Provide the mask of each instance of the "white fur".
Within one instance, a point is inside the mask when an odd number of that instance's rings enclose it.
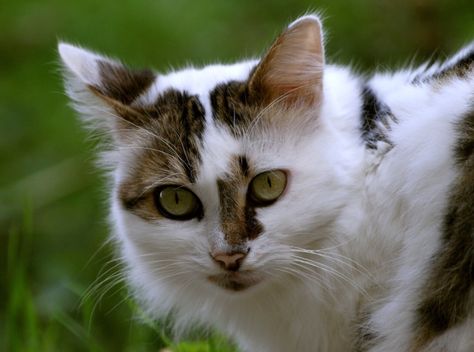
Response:
[[[384,337],[370,352],[405,352],[409,350],[412,336],[412,325],[422,279],[427,273],[430,258],[440,246],[440,226],[449,188],[456,176],[452,148],[456,138],[455,123],[471,108],[474,91],[473,78],[452,80],[439,87],[428,83],[414,85],[409,81],[417,74],[409,71],[374,76],[369,84],[397,118],[388,135],[394,147],[380,145],[376,151],[367,151],[360,137],[360,82],[348,69],[329,65],[324,70],[323,97],[319,112],[308,112],[311,116],[292,119],[292,128],[284,131],[264,131],[261,135],[238,138],[212,120],[209,93],[218,83],[246,79],[256,60],[231,65],[211,65],[202,69],[190,68],[160,76],[149,90],[139,98],[144,103],[153,102],[159,94],[169,88],[184,90],[199,97],[206,110],[206,125],[201,153],[202,162],[196,183],[190,187],[202,201],[205,211],[205,219],[180,222],[165,219],[156,223],[146,221],[123,210],[114,190],[112,194],[111,223],[129,269],[129,280],[148,311],[156,317],[173,314],[178,332],[198,323],[217,328],[235,339],[243,351],[263,352],[294,351],[349,351],[358,327],[354,325],[362,311],[374,312],[370,325]],[[255,270],[264,276],[263,282],[242,292],[227,292],[205,279],[220,270],[208,254],[210,246],[226,249],[218,218],[219,207],[216,180],[227,172],[231,157],[246,153],[259,170],[285,168],[291,173],[287,194],[273,206],[259,209],[256,215],[266,231],[251,243],[252,249],[241,268]],[[62,43],[60,52],[68,68],[86,84],[96,82],[95,61],[97,56]],[[434,342],[427,351],[463,351],[472,350],[472,321]],[[114,183],[116,188],[123,179],[132,156],[122,156],[115,161]],[[314,263],[301,269],[290,246],[307,250],[302,256]],[[445,342],[459,340],[458,350]],[[69,93],[77,99],[76,88]]]

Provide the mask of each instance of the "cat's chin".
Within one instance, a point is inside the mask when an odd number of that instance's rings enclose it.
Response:
[[[253,271],[241,271],[237,272],[227,272],[208,276],[208,280],[213,283],[222,288],[227,290],[236,292],[245,290],[256,285],[262,281],[263,277],[259,274]]]

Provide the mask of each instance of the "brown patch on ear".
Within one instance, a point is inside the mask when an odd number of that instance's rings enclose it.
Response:
[[[146,121],[147,117],[139,106],[134,106],[133,102],[150,87],[156,77],[152,71],[147,69],[136,70],[128,68],[118,63],[99,60],[97,63],[99,69],[100,81],[97,85],[88,85],[89,89],[115,111],[120,118],[117,122],[118,129],[129,128],[134,125],[141,126]]]
[[[145,91],[148,89],[155,79],[155,75],[150,69],[134,70],[130,69],[122,65],[105,61],[97,61],[100,77],[100,85],[93,87],[104,96],[115,100],[125,105],[129,105]]]
[[[309,17],[298,21],[291,26],[282,34],[276,40],[258,66],[250,79],[249,86],[250,95],[259,96],[265,105],[280,100],[287,106],[300,102],[306,105],[314,105],[319,101],[322,89],[322,80],[324,60],[324,56],[320,24],[316,19]]]

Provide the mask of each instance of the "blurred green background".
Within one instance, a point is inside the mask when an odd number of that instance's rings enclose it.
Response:
[[[474,38],[474,2],[470,0],[376,0],[264,1],[248,0],[234,1],[96,0],[68,1],[50,0],[42,1],[2,1],[0,18],[0,351],[158,351],[166,345],[176,351],[224,351],[225,347],[218,337],[203,342],[177,345],[171,343],[165,323],[150,322],[127,296],[127,289],[111,280],[120,268],[114,263],[112,246],[105,244],[107,237],[105,181],[94,167],[94,141],[80,126],[63,93],[56,49],[57,39],[71,41],[123,59],[131,65],[153,67],[161,72],[190,62],[203,64],[220,60],[229,62],[261,53],[286,23],[309,10],[324,11],[329,61],[352,65],[359,70],[395,68],[410,62],[420,62],[434,55],[442,58]],[[98,288],[95,281],[103,282]]]

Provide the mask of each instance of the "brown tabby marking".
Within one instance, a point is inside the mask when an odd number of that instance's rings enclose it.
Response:
[[[248,89],[248,82],[243,82],[233,81],[228,83],[217,85],[211,93],[210,97],[214,120],[228,127],[235,136],[241,136],[245,133],[260,110],[256,102],[256,98],[251,96]]]
[[[417,309],[418,317],[413,352],[429,343],[433,339],[464,320],[469,315],[469,295],[474,286],[474,112],[470,113],[459,126],[460,137],[455,150],[456,158],[460,173],[452,189],[443,227],[442,249],[433,259],[434,266],[422,296],[423,300]]]
[[[468,73],[474,69],[474,48],[467,55],[452,65],[435,74],[432,78],[437,80],[452,77],[457,77],[462,78],[466,77]]]
[[[228,244],[232,246],[239,246],[243,244],[248,240],[255,239],[263,230],[262,224],[256,219],[255,208],[252,207],[247,200],[247,189],[250,179],[251,169],[245,156],[236,156],[232,162],[231,173],[224,179],[219,179],[217,182],[220,202],[220,215],[222,231]]]
[[[136,147],[138,153],[134,165],[129,172],[127,180],[120,187],[119,194],[125,207],[146,219],[152,219],[157,218],[157,211],[152,201],[154,188],[158,185],[170,184],[185,185],[195,182],[200,161],[199,150],[205,123],[204,110],[197,97],[173,90],[168,90],[161,95],[153,105],[133,107],[133,112],[142,116],[142,125],[126,125],[122,127],[129,129],[129,140],[143,140],[148,141],[146,145]]]
[[[152,71],[147,69],[139,70],[132,70],[120,65],[103,61],[98,61],[101,80],[101,86],[97,88],[102,94],[127,105],[133,102],[141,93],[145,92],[154,81],[156,76]]]
[[[282,109],[306,108],[315,107],[319,104],[322,90],[323,50],[320,24],[312,19],[303,19],[289,28],[278,37],[257,66],[252,69],[247,80],[242,82],[235,81],[219,85],[211,92],[210,97],[214,119],[228,127],[234,135],[241,136],[249,131],[249,129],[266,109],[278,104]]]
[[[424,74],[417,76],[413,81],[414,84],[421,83],[438,82],[446,79],[455,78],[464,78],[468,77],[468,74],[474,70],[474,44],[470,51],[466,53],[464,57],[462,57],[457,61],[439,71],[436,72],[428,76],[424,76]]]

